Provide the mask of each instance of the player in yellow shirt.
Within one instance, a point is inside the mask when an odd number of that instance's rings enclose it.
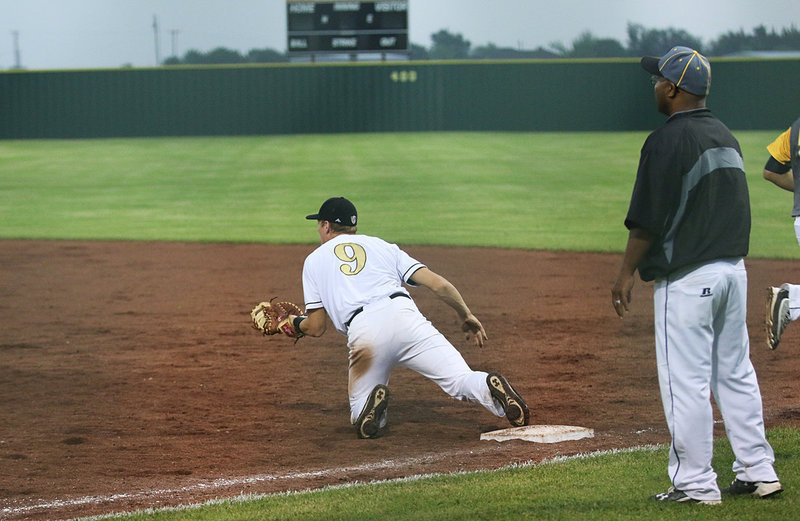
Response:
[[[800,244],[800,190],[795,190],[800,169],[800,117],[792,125],[767,147],[770,156],[764,168],[763,175],[765,179],[786,190],[794,193],[794,199],[792,214],[796,237]],[[780,287],[767,287],[766,320],[767,342],[770,349],[775,349],[779,344],[783,333],[788,324],[800,317],[800,285],[784,283]]]

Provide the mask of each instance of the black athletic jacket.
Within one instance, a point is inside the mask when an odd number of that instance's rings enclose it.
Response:
[[[656,240],[638,267],[641,278],[646,281],[664,277],[677,269],[718,259],[744,257],[748,253],[751,218],[749,196],[739,143],[724,124],[707,109],[703,108],[673,114],[664,124],[649,135],[642,148],[636,180],[625,224],[627,228],[645,228],[655,235]]]

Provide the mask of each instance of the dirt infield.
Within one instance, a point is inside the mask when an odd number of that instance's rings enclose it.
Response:
[[[619,261],[618,255],[459,248],[410,247],[406,250],[455,283],[488,330],[489,345],[481,350],[464,341],[454,313],[422,288],[410,290],[422,311],[455,343],[473,368],[503,372],[515,385],[532,407],[532,423],[586,426],[595,429],[596,438],[553,444],[479,441],[480,434],[508,426],[480,407],[451,400],[434,384],[404,369],[393,374],[389,432],[378,440],[358,440],[348,420],[345,338],[331,329],[320,339],[264,338],[249,327],[249,309],[261,299],[276,296],[301,302],[300,268],[313,245],[282,247],[264,245],[0,240],[0,519],[57,519],[193,502],[245,493],[265,493],[425,473],[490,468],[555,456],[668,441],[657,388],[652,335],[652,286],[638,283],[634,291],[634,309],[625,320],[617,319],[610,304],[610,289]],[[799,328],[790,327],[778,351],[766,349],[762,327],[763,286],[800,278],[800,263],[750,259],[750,322],[753,359],[761,382],[767,425],[800,425]]]

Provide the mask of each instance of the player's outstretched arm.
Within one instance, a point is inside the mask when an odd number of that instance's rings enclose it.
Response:
[[[440,275],[427,268],[420,268],[410,277],[411,282],[428,288],[441,300],[454,309],[458,314],[459,318],[463,321],[462,328],[469,336],[474,335],[476,345],[482,347],[484,343],[488,338],[482,325],[469,309],[460,293],[455,286],[446,279]]]

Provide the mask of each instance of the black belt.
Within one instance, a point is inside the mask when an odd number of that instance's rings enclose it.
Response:
[[[364,310],[363,306],[355,310],[355,311],[351,316],[348,321],[344,325],[348,329],[350,324],[356,316]],[[399,297],[412,298],[404,292],[397,292],[390,295],[389,298],[392,299]]]

